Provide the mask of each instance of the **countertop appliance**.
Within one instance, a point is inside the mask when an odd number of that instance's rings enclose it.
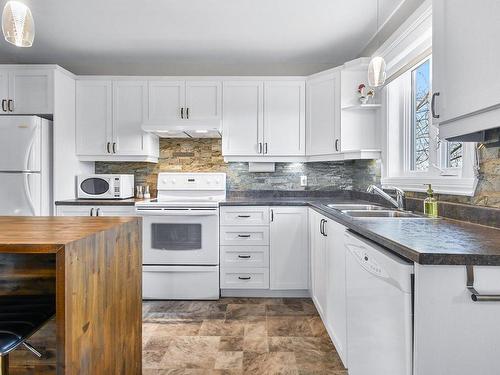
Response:
[[[220,294],[219,285],[219,212],[218,203],[226,198],[226,175],[222,173],[159,173],[158,178],[158,197],[149,201],[136,203],[136,212],[143,217],[143,299],[218,299]]]
[[[412,339],[413,335],[412,290],[412,284],[413,264],[406,261],[390,253],[381,247],[350,232],[345,232],[346,259],[347,313],[347,354],[349,375],[412,375]]]
[[[134,197],[134,175],[130,174],[92,174],[90,175],[81,175],[77,176],[77,197],[81,199],[126,199]]]
[[[36,116],[0,116],[0,215],[31,216],[51,216],[53,204],[52,181],[52,122]]]

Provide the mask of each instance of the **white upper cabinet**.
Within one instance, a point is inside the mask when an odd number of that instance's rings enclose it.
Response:
[[[223,155],[250,156],[260,155],[263,151],[263,83],[258,81],[234,81],[234,82],[223,82],[223,124],[222,147]]]
[[[148,115],[145,122],[156,123],[165,123],[169,121],[184,120],[190,119],[195,120],[220,120],[222,109],[222,86],[220,81],[210,81],[206,80],[194,81],[189,80],[185,81],[159,80],[159,81],[149,81],[149,102]]]
[[[90,79],[92,80],[78,80],[76,86],[76,133],[77,153],[81,160],[102,161],[145,161],[156,162],[159,154],[158,137],[149,133],[144,132],[141,127],[145,120],[148,106],[148,88],[147,81],[131,81],[119,80],[115,81]]]
[[[307,156],[313,156],[330,155],[340,152],[340,74],[337,70],[332,72],[312,79],[307,82]]]
[[[222,84],[218,81],[186,81],[186,116],[188,119],[201,120],[220,120],[222,111]]]
[[[433,68],[432,77],[434,109],[434,123],[439,124],[440,136],[444,138],[463,135],[499,126],[500,110],[500,84],[498,64],[500,60],[500,49],[498,45],[498,35],[500,20],[500,2],[496,0],[485,0],[478,2],[463,0],[440,0],[433,2]]]
[[[53,114],[54,78],[53,69],[37,69],[15,68],[13,69],[2,69],[0,72],[0,92],[1,108],[0,113],[5,114]]]
[[[111,154],[112,140],[112,82],[108,80],[85,80],[76,82],[76,147],[78,155],[100,155]]]
[[[281,290],[304,290],[309,288],[309,272],[308,215],[307,207],[271,207],[270,212],[270,289]]]
[[[185,99],[185,81],[173,81],[165,80],[163,81],[149,81],[149,98],[148,121],[157,123],[166,121],[179,120],[184,117]]]
[[[6,70],[0,70],[0,105],[1,103],[0,110],[0,114],[3,114],[8,113],[8,109],[7,105],[8,99],[8,71]]]
[[[147,110],[147,93],[148,87],[146,81],[115,81],[113,85],[113,152],[119,155],[142,155],[146,150],[147,143],[143,140],[148,137],[153,136],[141,130],[141,126],[145,121]]]
[[[305,81],[282,81],[226,81],[223,85],[223,156],[228,157],[239,156],[230,160],[241,160],[266,161],[273,157],[305,157]]]
[[[274,81],[274,82],[264,82],[264,153],[273,156],[286,156],[305,155],[305,81]]]

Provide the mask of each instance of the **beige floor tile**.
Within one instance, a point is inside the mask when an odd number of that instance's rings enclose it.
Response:
[[[262,319],[258,321],[245,322],[244,331],[244,335],[247,336],[252,337],[256,337],[267,336],[267,324],[265,319]]]
[[[198,333],[203,336],[242,336],[244,333],[244,323],[240,321],[236,321],[216,319],[210,320],[206,319],[208,320],[204,320]]]
[[[269,352],[268,338],[264,336],[264,337],[245,336],[244,339],[243,346],[243,350],[246,352],[251,352],[262,353]]]
[[[241,336],[232,336],[228,337],[221,337],[220,340],[219,347],[219,351],[243,351],[243,337]]]
[[[296,336],[303,337],[314,336],[313,331],[311,327],[309,319],[306,317],[298,316],[294,317],[288,316],[283,316],[277,317],[273,316],[267,318],[267,330],[269,336]]]
[[[225,351],[223,352],[219,352],[216,359],[215,366],[215,370],[232,369],[242,369],[243,365],[243,351]]]
[[[245,373],[252,374],[275,374],[298,375],[298,369],[296,365],[295,357],[294,353],[285,352],[265,353],[261,353],[245,352],[243,359],[243,368]]]
[[[260,320],[261,318],[266,316],[266,304],[228,304],[226,312],[226,319],[231,320]]]

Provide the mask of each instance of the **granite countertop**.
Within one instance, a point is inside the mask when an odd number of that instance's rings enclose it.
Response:
[[[325,197],[242,197],[230,198],[220,204],[221,206],[242,205],[257,205],[270,206],[293,205],[309,206],[327,217],[340,223],[352,231],[361,235],[371,240],[406,259],[420,264],[431,265],[463,265],[467,264],[482,265],[500,265],[500,229],[441,218],[436,219],[424,218],[394,218],[362,219],[350,217],[337,210],[327,207],[331,203],[374,203],[364,200],[340,196],[331,198]]]
[[[93,206],[97,205],[104,206],[111,206],[115,205],[120,206],[134,206],[135,203],[143,201],[143,199],[130,198],[128,199],[72,199],[56,201],[54,205],[89,205]]]

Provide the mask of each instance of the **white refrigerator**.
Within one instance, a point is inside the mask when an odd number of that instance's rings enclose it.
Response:
[[[52,122],[36,116],[0,116],[0,215],[29,216],[51,216],[53,211],[52,184]]]

